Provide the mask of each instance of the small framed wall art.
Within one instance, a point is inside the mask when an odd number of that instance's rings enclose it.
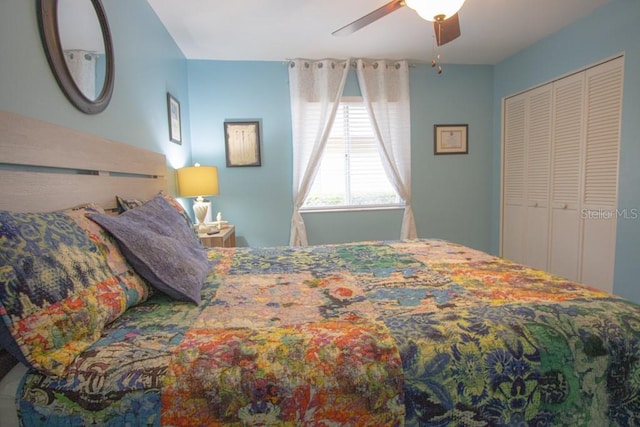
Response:
[[[252,120],[250,121],[224,121],[224,127],[225,139],[226,163],[228,167],[261,166],[260,141],[260,120]]]
[[[443,154],[468,154],[468,124],[449,125],[437,124],[434,127],[434,154],[438,155]]]
[[[167,93],[168,122],[169,126],[169,131],[170,141],[181,144],[182,140],[181,129],[181,125],[180,104],[178,100],[169,93]]]

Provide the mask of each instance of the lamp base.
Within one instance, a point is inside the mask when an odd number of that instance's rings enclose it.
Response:
[[[197,221],[197,225],[198,231],[204,231],[205,225],[205,219],[207,215],[209,204],[209,202],[205,202],[201,200],[195,200],[193,207],[195,216]]]

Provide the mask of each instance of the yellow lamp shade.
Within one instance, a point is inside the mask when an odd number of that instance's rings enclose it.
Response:
[[[211,166],[197,166],[187,167],[177,170],[178,191],[179,197],[188,197],[211,196],[219,194],[219,189],[217,167]]]

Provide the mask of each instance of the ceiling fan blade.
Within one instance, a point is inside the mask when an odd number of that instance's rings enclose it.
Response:
[[[356,20],[333,32],[332,35],[337,36],[344,36],[349,35],[387,15],[405,6],[404,0],[393,0],[383,6],[364,16]]]
[[[434,28],[436,39],[437,46],[441,46],[457,38],[461,35],[458,13],[456,13],[449,18],[443,21],[434,21]]]

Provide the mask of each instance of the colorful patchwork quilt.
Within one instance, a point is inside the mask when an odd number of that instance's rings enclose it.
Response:
[[[258,426],[495,426],[640,425],[640,306],[617,297],[461,246],[436,239],[401,242],[373,242],[293,248],[254,248],[214,249],[209,252],[212,268],[202,292],[202,304],[177,302],[159,293],[127,311],[106,328],[100,340],[74,360],[63,376],[45,376],[32,371],[23,380],[18,401],[20,421],[26,426]]]

